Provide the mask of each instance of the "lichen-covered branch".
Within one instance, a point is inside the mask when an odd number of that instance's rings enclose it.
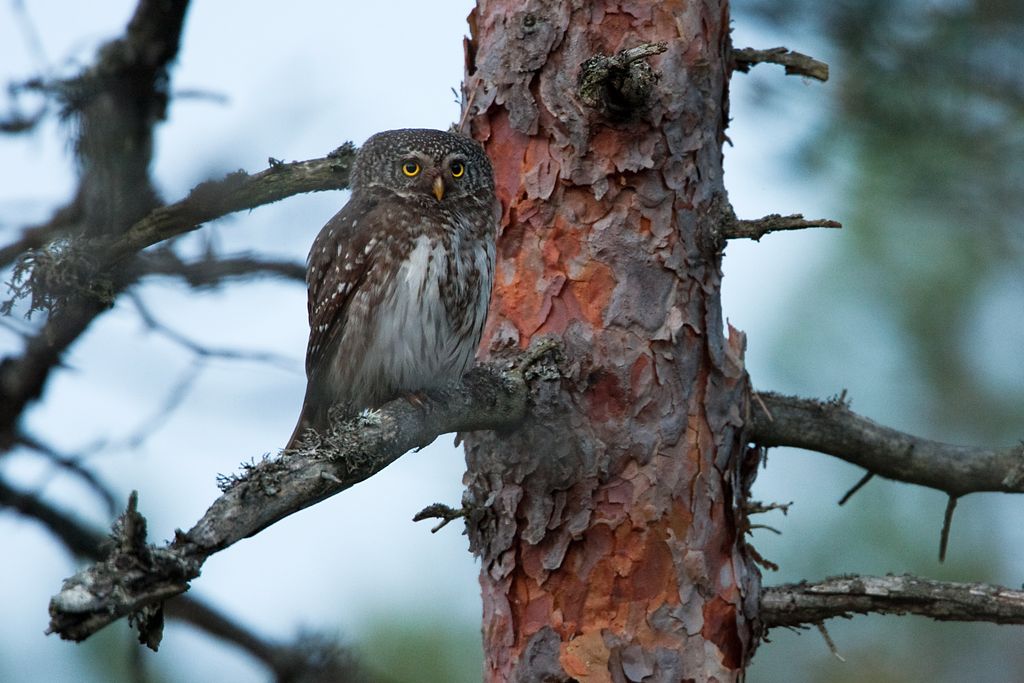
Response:
[[[804,582],[762,588],[760,618],[765,627],[796,627],[819,623],[830,618],[872,613],[887,614],[914,614],[944,621],[980,621],[1002,624],[1024,624],[1024,592],[990,584],[945,582],[905,575],[889,576],[844,576],[829,578],[817,583]]]
[[[431,394],[420,406],[401,398],[376,411],[334,424],[329,435],[309,435],[303,447],[246,467],[242,475],[223,480],[223,494],[188,532],[180,532],[167,546],[157,547],[144,543],[144,520],[131,504],[114,528],[116,545],[110,556],[67,579],[50,603],[50,631],[64,638],[79,641],[119,618],[130,615],[140,630],[140,640],[153,647],[159,643],[159,607],[165,599],[186,591],[208,557],[290,515],[372,476],[409,450],[426,445],[445,432],[513,428],[525,415],[528,393],[522,371],[489,365],[475,368],[461,380]],[[523,367],[540,362],[533,357]]]
[[[786,75],[800,75],[827,82],[829,75],[829,68],[827,64],[802,53],[788,50],[785,46],[766,49],[745,48],[732,50],[732,62],[734,71],[748,72],[752,66],[761,63],[771,63],[784,65]]]
[[[1024,493],[1024,444],[1000,448],[985,448],[947,444],[917,437],[876,423],[851,411],[842,400],[821,401],[770,393],[758,393],[751,405],[750,440],[762,446],[791,446],[833,455],[886,478],[942,490],[954,497],[981,491]]]

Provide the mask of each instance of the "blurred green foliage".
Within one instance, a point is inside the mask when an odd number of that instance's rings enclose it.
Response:
[[[479,625],[462,623],[448,619],[443,613],[407,615],[401,619],[393,619],[394,615],[381,616],[380,620],[359,631],[362,645],[358,648],[361,662],[383,683],[476,683],[482,679],[482,647]]]
[[[820,349],[824,340],[858,335],[858,326],[832,312],[834,306],[861,308],[867,322],[892,331],[915,383],[916,422],[932,425],[936,437],[996,443],[1018,438],[1024,419],[1024,223],[1024,4],[1018,0],[973,1],[845,0],[823,3],[806,0],[759,0],[736,7],[737,21],[759,21],[801,38],[795,49],[823,49],[831,63],[833,78],[821,91],[830,100],[826,125],[807,138],[800,157],[807,173],[831,174],[842,197],[846,228],[842,249],[821,269],[819,285],[791,311],[785,343],[796,361],[787,370],[807,377],[817,370],[800,351],[800,343]],[[808,36],[816,36],[818,45],[807,46]]]
[[[793,301],[784,302],[772,354],[787,388],[813,393],[850,386],[856,410],[887,423],[937,439],[982,445],[1013,444],[1024,432],[1024,1],[752,0],[733,5],[735,23],[757,26],[764,37],[830,62],[832,79],[817,89],[822,114],[794,156],[794,176],[824,180],[845,230]],[[782,568],[764,579],[769,584],[850,572],[912,572],[935,578],[1020,585],[1024,560],[1016,543],[1022,522],[1016,497],[974,494],[962,502],[953,523],[949,560],[940,566],[936,558],[944,497],[937,492],[875,480],[843,509],[833,503],[861,475],[856,469],[812,454],[773,453],[768,468],[785,468],[783,495],[797,500],[789,518],[765,520],[785,532],[781,538],[759,532],[753,543]],[[1021,681],[1023,629],[982,624],[933,623],[919,618],[870,616],[829,622],[828,628],[847,664],[835,660],[817,632],[776,631],[758,653],[748,679],[753,682],[929,681]],[[770,117],[792,79],[771,72],[758,85],[772,89],[764,113]],[[734,97],[742,96],[744,86],[734,81]]]

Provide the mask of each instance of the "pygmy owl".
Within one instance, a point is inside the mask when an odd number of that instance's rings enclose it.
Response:
[[[310,332],[306,358],[307,387],[301,414],[287,448],[292,448],[309,428],[323,433],[328,424],[328,412],[335,404],[346,417],[404,395],[437,387],[460,377],[471,366],[484,326],[493,278],[495,233],[500,208],[495,194],[492,167],[481,147],[471,139],[438,130],[410,129],[381,132],[369,138],[358,152],[351,174],[351,199],[323,228],[315,240],[307,260],[308,309]]]

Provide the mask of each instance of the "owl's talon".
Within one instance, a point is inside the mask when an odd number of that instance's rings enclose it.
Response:
[[[403,396],[408,403],[414,407],[422,409],[426,407],[429,397],[428,393],[423,390],[410,392]]]

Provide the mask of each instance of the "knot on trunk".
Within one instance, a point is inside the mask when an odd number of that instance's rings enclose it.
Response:
[[[644,59],[667,51],[667,46],[664,42],[644,44],[624,50],[613,56],[609,56],[599,53],[585,61],[581,67],[578,89],[579,97],[584,104],[597,110],[608,119],[620,121],[628,119],[636,113],[645,109],[652,91],[660,76]]]

